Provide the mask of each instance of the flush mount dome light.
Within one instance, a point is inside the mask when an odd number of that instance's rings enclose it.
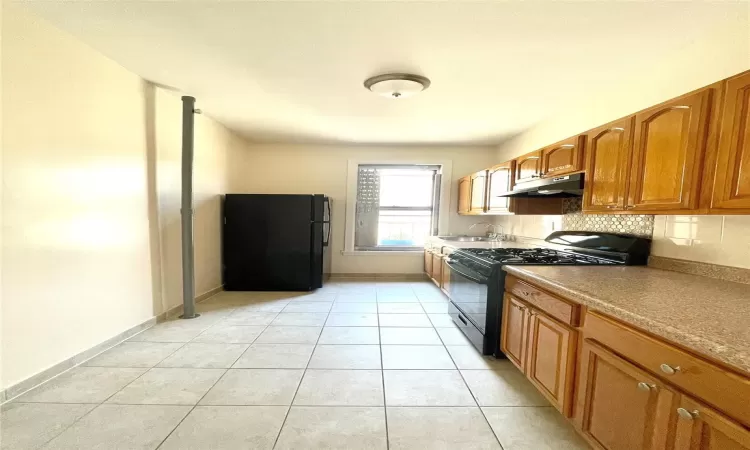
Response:
[[[418,75],[402,73],[391,73],[376,76],[368,79],[364,82],[364,86],[369,90],[379,95],[390,98],[403,98],[411,96],[429,88],[431,82],[428,78]]]

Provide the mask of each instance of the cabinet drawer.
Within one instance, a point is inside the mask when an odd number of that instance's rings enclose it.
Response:
[[[580,321],[580,305],[571,303],[550,295],[533,286],[513,277],[508,276],[506,279],[506,290],[521,299],[541,310],[550,316],[566,324],[573,326],[577,326]]]
[[[750,425],[750,404],[747,400],[750,396],[750,378],[734,373],[684,351],[676,347],[629,328],[613,320],[595,313],[587,313],[584,320],[583,331],[586,338],[594,339],[624,357],[645,368],[657,376],[714,406],[747,425]]]

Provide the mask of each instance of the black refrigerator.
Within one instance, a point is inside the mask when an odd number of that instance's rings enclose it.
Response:
[[[324,195],[246,194],[226,194],[223,211],[223,279],[225,291],[270,291],[275,290],[306,291],[322,287],[324,256],[330,237],[330,200]]]

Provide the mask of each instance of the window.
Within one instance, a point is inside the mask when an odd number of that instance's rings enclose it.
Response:
[[[422,248],[428,236],[437,234],[441,183],[441,165],[387,165],[359,164],[357,170],[357,192],[354,233],[354,247],[355,251],[411,250]]]

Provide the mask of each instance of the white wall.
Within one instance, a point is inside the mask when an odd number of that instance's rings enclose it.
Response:
[[[738,2],[736,15],[721,28],[683,48],[654,66],[642,67],[634,60],[631,77],[613,81],[611,89],[584,96],[565,110],[499,146],[496,154],[497,162],[505,161],[661,102],[750,69],[750,4]],[[656,219],[652,251],[653,255],[750,268],[750,221],[745,217],[660,216]],[[520,236],[543,237],[555,227],[555,218],[546,217],[505,217],[496,220]]]
[[[153,316],[152,307],[146,182],[144,81],[85,46],[14,6],[6,4],[2,22],[3,104],[3,176],[5,184],[3,204],[3,363],[2,386],[7,387]]]
[[[399,161],[408,162],[416,160],[423,161],[432,158],[436,161],[452,160],[451,200],[449,211],[448,231],[455,234],[467,232],[469,225],[485,219],[457,214],[457,180],[463,176],[490,166],[493,160],[494,149],[485,147],[382,147],[343,145],[252,145],[240,151],[232,151],[228,160],[229,168],[229,193],[319,193],[329,195],[333,200],[332,219],[332,273],[422,273],[423,262],[421,253],[410,255],[377,255],[347,256],[340,254],[344,247],[347,176],[348,159]]]
[[[5,132],[2,136],[3,165],[2,240],[2,313],[0,389],[7,388],[104,341],[182,302],[179,212],[180,202],[181,102],[177,94],[158,89],[83,44],[16,6],[7,4],[2,19],[2,116]],[[195,130],[195,221],[196,291],[197,295],[220,286],[220,197],[226,186],[229,148],[245,146],[245,142],[208,117],[197,115]]]
[[[631,72],[620,79],[613,80],[610,88],[604,91],[597,91],[581,97],[548,119],[498,146],[497,153],[499,163],[609,122],[744,71],[750,69],[750,4],[738,1],[736,15],[719,29],[664,59],[657,65],[642,66],[634,56]]]

